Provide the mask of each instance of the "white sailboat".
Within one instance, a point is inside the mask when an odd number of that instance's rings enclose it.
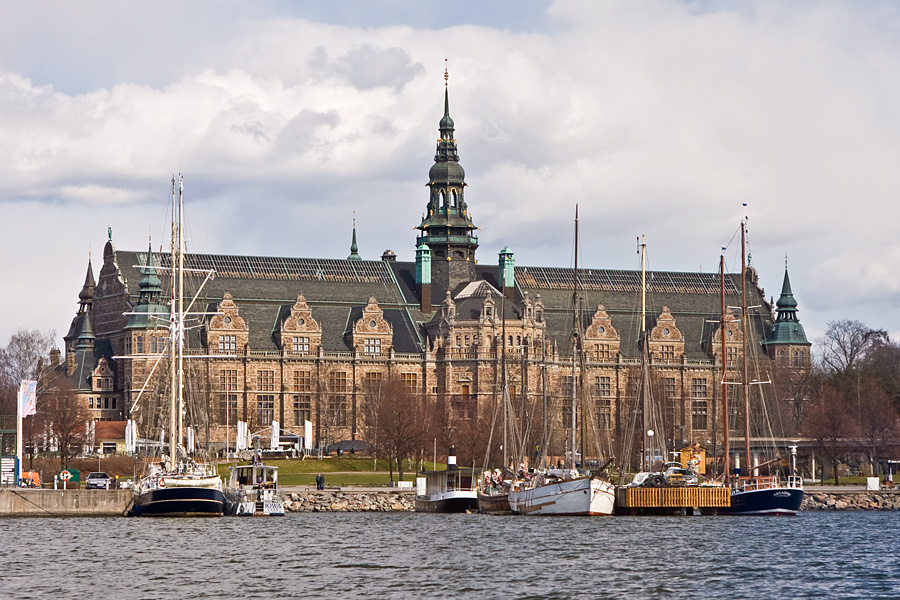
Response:
[[[580,326],[578,312],[578,265],[577,260],[578,238],[578,209],[576,205],[575,232],[575,259],[573,273],[573,346],[569,450],[566,468],[560,469],[536,470],[530,479],[516,480],[509,491],[509,505],[514,514],[531,515],[611,515],[614,509],[615,497],[615,486],[609,481],[588,472],[581,472],[575,468],[575,456],[578,398],[577,372],[578,354],[581,349]]]
[[[185,317],[184,294],[184,259],[185,249],[183,231],[183,180],[172,177],[173,214],[171,256],[171,302],[169,320],[169,395],[168,456],[150,465],[146,474],[137,481],[134,488],[134,500],[132,512],[133,516],[220,516],[226,513],[226,501],[223,491],[223,482],[214,465],[195,461],[181,442],[186,438],[183,419],[185,377],[184,368]],[[188,447],[192,446],[192,436],[188,435]]]

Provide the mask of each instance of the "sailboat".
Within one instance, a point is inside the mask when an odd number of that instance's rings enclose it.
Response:
[[[729,422],[728,397],[725,379],[725,362],[724,334],[722,338],[723,380],[724,458],[725,483],[731,489],[730,506],[719,510],[721,514],[745,515],[794,516],[799,511],[804,495],[802,478],[793,473],[783,482],[777,474],[764,476],[754,473],[767,464],[781,461],[778,457],[768,462],[753,466],[750,439],[750,383],[767,383],[750,381],[749,365],[750,361],[748,340],[749,336],[746,279],[746,223],[741,220],[741,316],[743,335],[742,380],[741,384],[744,415],[744,462],[747,474],[732,478],[730,473]],[[725,317],[724,298],[724,286],[719,290],[722,295],[722,325]],[[720,260],[720,277],[724,282],[724,256]]]
[[[149,465],[147,473],[135,483],[132,514],[136,516],[222,516],[228,510],[222,479],[214,465],[196,461],[190,456],[182,442],[185,430],[183,421],[185,376],[184,367],[185,320],[184,281],[183,181],[172,176],[172,193],[171,294],[168,347],[169,353],[169,432],[168,456]],[[188,432],[188,447],[193,447],[192,435]]]
[[[508,475],[504,468],[508,465],[508,450],[511,437],[515,438],[515,420],[512,416],[512,409],[508,387],[506,357],[506,339],[505,298],[501,298],[501,322],[502,332],[500,338],[501,342],[497,349],[501,357],[501,387],[500,402],[496,408],[502,411],[502,463],[503,469],[485,470],[477,490],[478,512],[485,514],[502,515],[513,514],[509,502],[509,491],[516,474]],[[486,468],[490,452],[491,445],[489,441],[485,464]],[[518,453],[520,449],[518,443],[513,442],[513,446]],[[493,436],[493,427],[490,435]]]
[[[573,342],[570,425],[569,450],[566,468],[550,469],[535,472],[530,478],[516,480],[512,485],[508,495],[510,507],[513,513],[525,515],[611,515],[614,509],[615,497],[615,487],[612,483],[589,472],[582,472],[576,469],[575,456],[578,399],[577,370],[579,354],[583,349],[581,341],[578,305],[578,208],[576,205],[575,230],[575,257],[573,273]]]

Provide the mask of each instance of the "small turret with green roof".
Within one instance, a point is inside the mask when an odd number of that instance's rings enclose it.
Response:
[[[776,319],[764,343],[770,357],[774,359],[780,364],[785,365],[789,364],[796,367],[809,366],[809,353],[811,344],[806,337],[804,329],[797,316],[798,305],[792,291],[788,270],[786,265],[781,295],[776,303]]]

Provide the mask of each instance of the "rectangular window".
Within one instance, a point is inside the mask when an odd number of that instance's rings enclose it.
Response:
[[[675,358],[675,347],[670,345],[664,345],[660,347],[660,356],[661,360],[666,361],[673,361]]]
[[[381,353],[381,340],[377,338],[364,338],[364,353],[368,355],[376,355]]]
[[[562,398],[571,398],[573,390],[573,378],[570,376],[562,376],[560,379],[560,393]]]
[[[94,407],[94,397],[89,397],[88,400],[88,407],[89,409],[93,409]]]
[[[275,391],[275,373],[271,370],[261,370],[257,372],[258,380],[258,391]]]
[[[105,409],[109,409],[110,407],[110,398],[108,397],[104,397],[103,400],[103,408]]]
[[[708,427],[708,401],[703,399],[692,399],[692,430],[706,430]]]
[[[417,373],[402,373],[401,378],[407,389],[413,392],[416,391],[417,385]]]
[[[738,348],[734,346],[726,346],[726,359],[727,363],[733,365],[737,362],[738,358]]]
[[[692,378],[691,397],[694,398],[708,398],[707,387],[707,380],[704,378]]]
[[[111,397],[110,400],[110,404],[111,404],[110,408],[115,409],[117,408],[117,398],[115,397]]]
[[[268,394],[259,394],[257,397],[257,425],[261,427],[270,424],[274,419],[274,413],[275,399],[274,395]]]
[[[607,359],[612,358],[612,346],[609,344],[598,344],[596,347],[596,354],[598,359]]]
[[[666,398],[674,398],[676,394],[676,378],[664,378],[663,381],[664,391]]]
[[[292,344],[292,353],[299,355],[304,355],[309,353],[310,339],[309,337],[293,337]]]
[[[302,427],[305,421],[311,421],[311,406],[312,404],[310,395],[293,395],[294,420],[295,426]]]
[[[237,379],[238,371],[230,369],[223,369],[219,371],[219,389],[224,392],[240,391],[238,387]]]
[[[237,421],[238,399],[238,395],[231,393],[225,393],[220,395],[220,408],[219,412],[220,416],[221,424],[229,424],[229,426],[235,425]]]
[[[312,392],[312,386],[311,371],[296,371],[293,376],[294,382],[293,386],[295,392],[305,392],[307,393]]]
[[[143,336],[139,335],[138,335],[136,339],[136,353],[140,354],[144,352]]]
[[[236,335],[220,335],[219,338],[218,349],[220,353],[236,352]]]
[[[607,430],[611,428],[611,399],[608,395],[600,397],[595,400],[595,409],[598,429]]]
[[[610,377],[595,377],[595,395],[599,397],[611,396],[611,382]]]
[[[348,382],[347,373],[342,371],[336,371],[329,373],[329,383],[330,391],[336,393],[344,393],[348,391]]]
[[[328,398],[326,418],[329,426],[338,427],[343,427],[347,425],[347,398],[343,395],[330,395]]]

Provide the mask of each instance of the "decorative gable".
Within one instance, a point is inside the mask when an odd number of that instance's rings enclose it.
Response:
[[[106,357],[101,357],[98,362],[97,366],[91,371],[91,389],[94,391],[105,391],[114,389],[114,372],[109,366]]]
[[[586,330],[584,343],[587,351],[595,358],[599,360],[614,358],[619,352],[620,340],[619,335],[613,326],[603,304],[598,306],[590,325]]]
[[[680,360],[684,353],[684,338],[682,332],[677,328],[675,319],[667,307],[665,305],[650,333],[649,342],[649,352],[653,358],[662,362]]]
[[[364,355],[377,355],[389,352],[392,348],[393,328],[384,318],[383,311],[378,305],[374,296],[369,298],[367,305],[363,308],[362,317],[354,323],[351,342],[354,349]]]
[[[312,315],[312,311],[301,292],[290,310],[290,314],[283,320],[280,326],[280,330],[276,332],[276,341],[285,353],[300,356],[316,353],[321,345],[322,333],[321,326]]]
[[[740,327],[740,322],[734,315],[727,313],[724,317],[724,327],[720,325],[716,330],[713,336],[710,351],[713,356],[720,356],[722,348],[722,334],[723,328],[725,333],[725,341],[727,362],[733,366],[735,361],[739,359],[741,352],[743,340],[743,333]]]
[[[243,318],[239,314],[239,310],[230,293],[226,291],[222,300],[217,306],[217,312],[208,322],[206,330],[206,338],[210,353],[233,354],[240,351],[244,351],[248,344],[249,334],[249,329]]]

